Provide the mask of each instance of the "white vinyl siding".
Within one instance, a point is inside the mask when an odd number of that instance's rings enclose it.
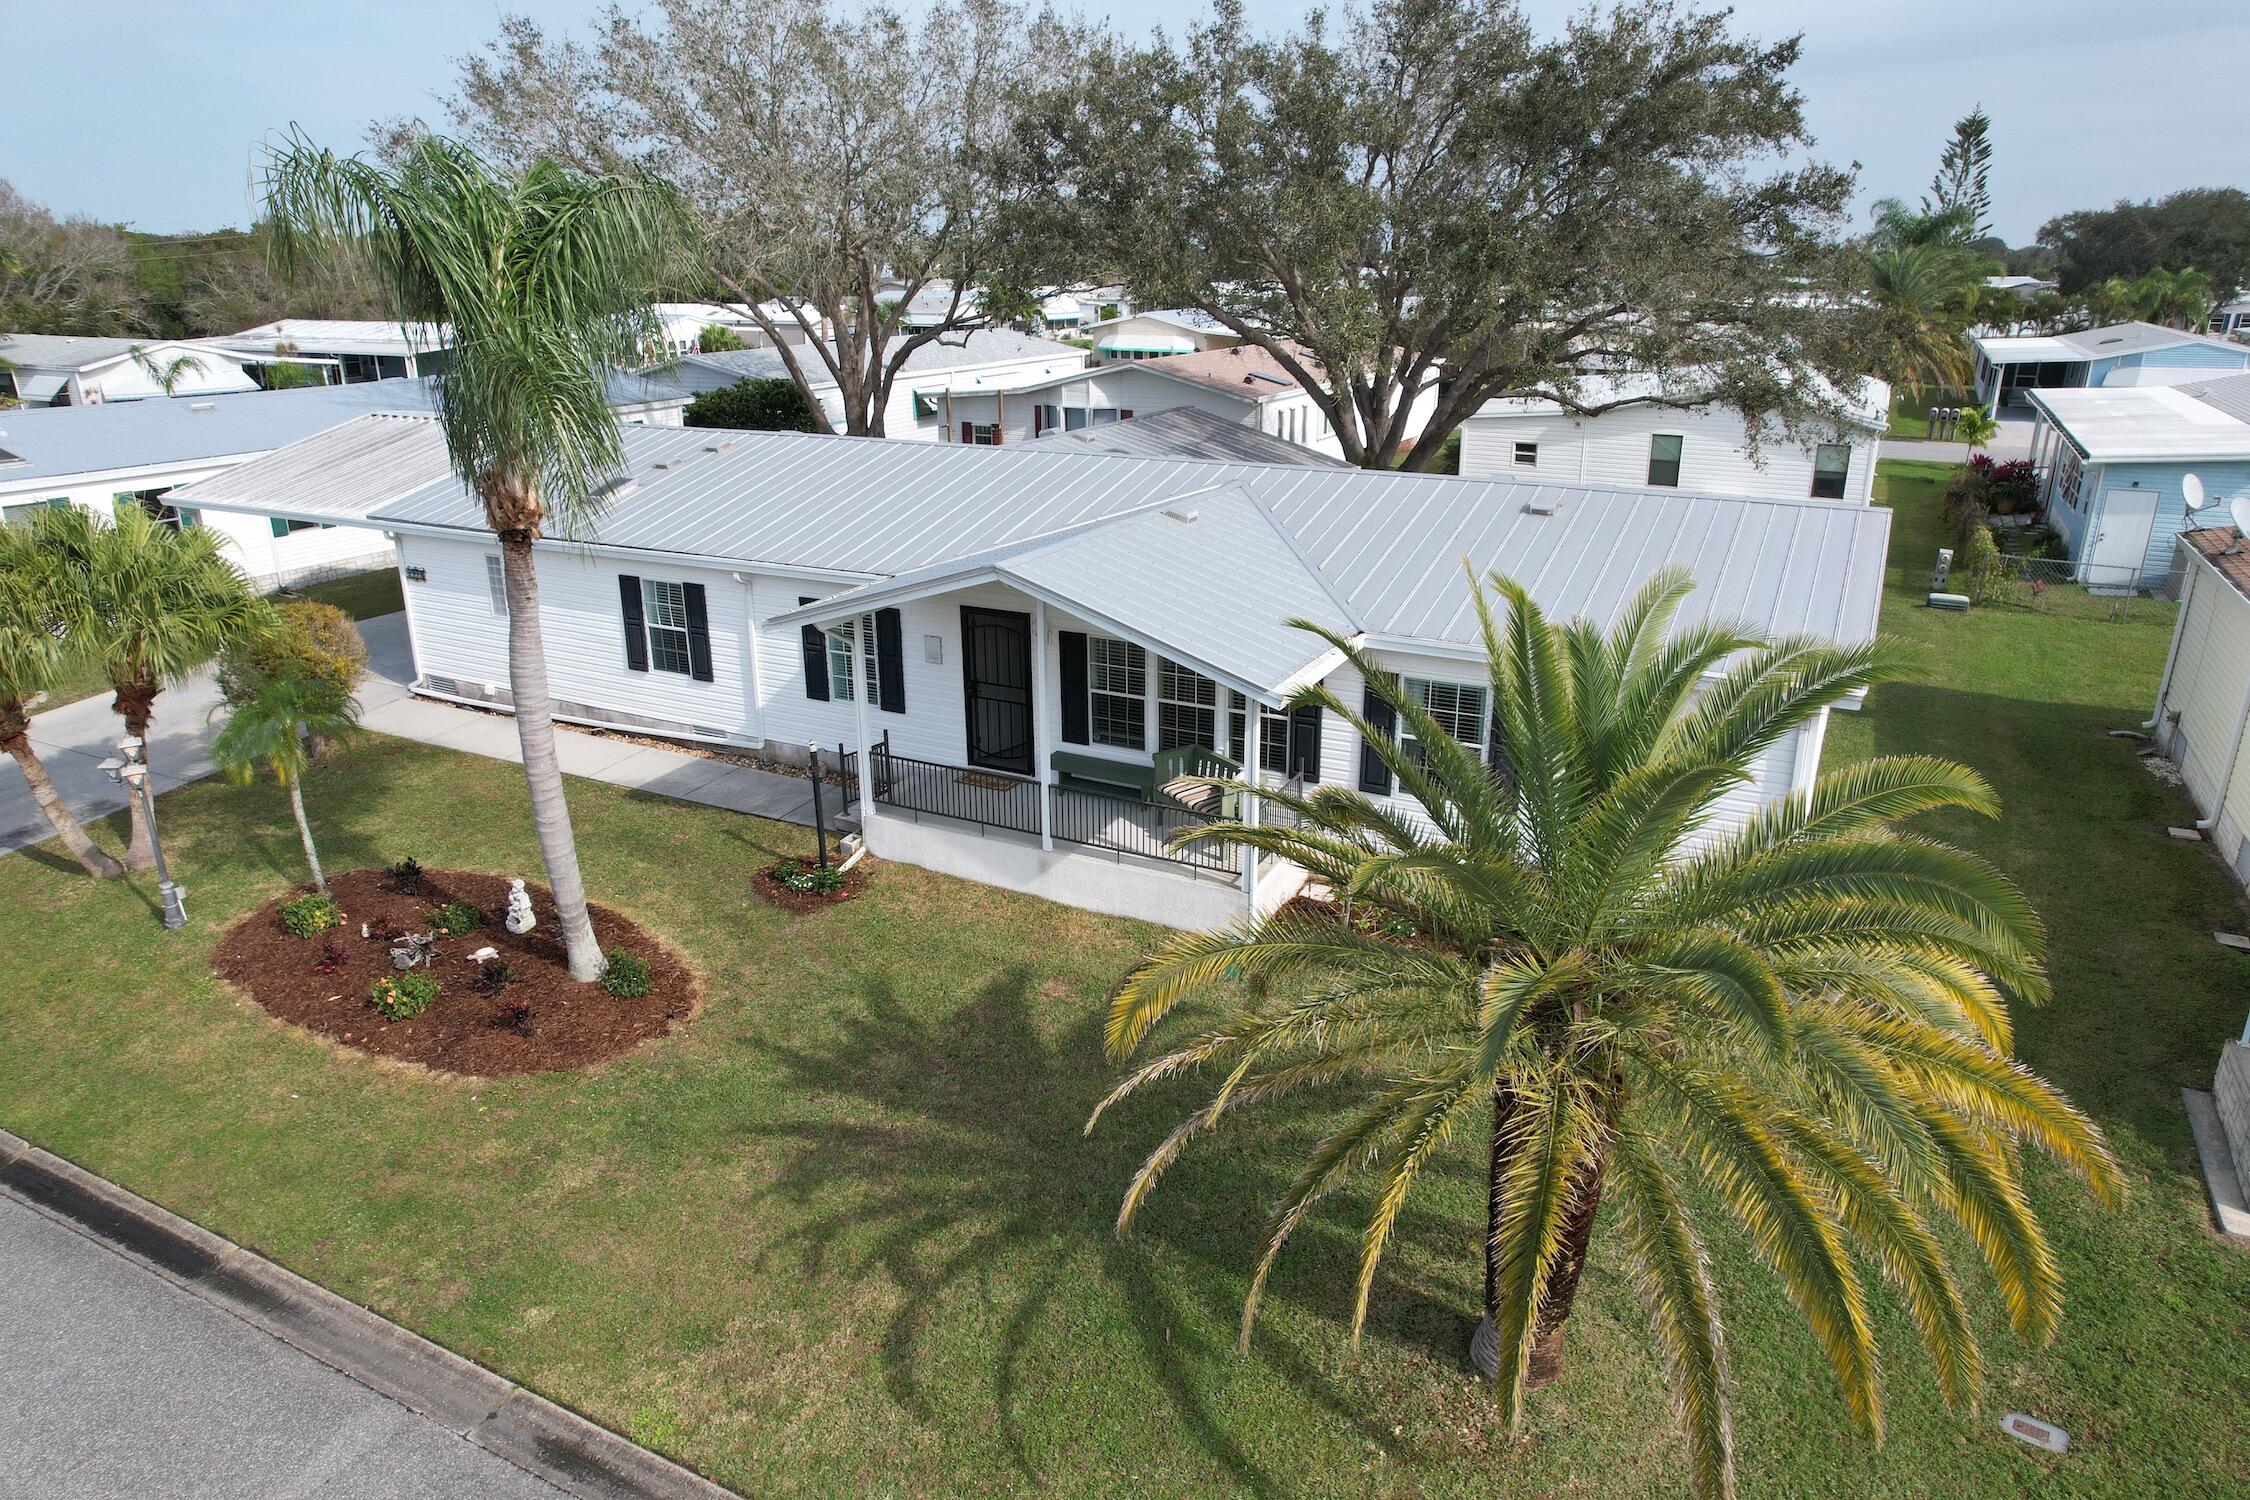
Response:
[[[1660,432],[1685,436],[1678,487],[1687,492],[1722,496],[1801,500],[1813,495],[1818,443],[1802,447],[1777,433],[1769,435],[1753,462],[1740,416],[1722,408],[1694,411],[1623,408],[1582,420],[1552,410],[1522,409],[1495,401],[1462,424],[1460,473],[1465,476],[1635,489],[1645,487],[1652,437]],[[1842,500],[1867,504],[1879,445],[1874,432],[1853,432]],[[1537,465],[1518,465],[1518,444],[1536,448]]]

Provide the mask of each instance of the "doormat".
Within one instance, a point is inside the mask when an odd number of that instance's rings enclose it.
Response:
[[[1005,791],[1024,783],[1016,779],[989,773],[969,771],[959,774],[956,778],[957,784],[986,790]]]

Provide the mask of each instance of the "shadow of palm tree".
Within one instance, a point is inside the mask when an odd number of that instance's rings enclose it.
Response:
[[[1224,1390],[1238,1356],[1231,1334],[1259,1221],[1285,1182],[1279,1171],[1223,1144],[1173,1168],[1165,1212],[1146,1215],[1130,1239],[1112,1233],[1120,1192],[1153,1134],[1129,1125],[1085,1139],[1080,1132],[1102,1081],[1086,1060],[1100,1056],[1100,1018],[1091,1012],[1051,1036],[1035,1020],[1026,972],[1008,969],[951,1013],[935,1020],[914,1013],[880,977],[863,985],[864,1005],[818,1047],[769,1039],[765,1052],[808,1095],[840,1101],[835,1115],[767,1126],[789,1149],[770,1191],[792,1207],[782,1248],[804,1275],[882,1273],[902,1294],[880,1340],[885,1381],[896,1401],[926,1419],[933,1410],[918,1373],[939,1320],[967,1305],[1006,1306],[990,1383],[997,1430],[1025,1478],[1040,1481],[1019,1422],[1027,1362],[1052,1356],[1042,1344],[1058,1299],[1104,1299],[1127,1318],[1137,1351],[1180,1415],[1182,1427],[1240,1486],[1262,1494],[1289,1488],[1245,1450],[1211,1393]],[[1391,1446],[1391,1429],[1368,1419],[1303,1349],[1262,1323],[1254,1357],[1274,1369],[1374,1445]],[[1444,1321],[1454,1356],[1466,1344],[1466,1320],[1413,1288],[1383,1332],[1406,1345],[1441,1342],[1428,1325]],[[1356,1247],[1332,1227],[1307,1225],[1297,1249],[1348,1265]],[[1211,1268],[1207,1294],[1183,1294],[1176,1271],[1182,1257]],[[1349,1289],[1326,1271],[1303,1280],[1338,1297],[1320,1316],[1335,1315]],[[1099,1286],[1085,1286],[1088,1264],[1098,1263]],[[1268,1304],[1292,1300],[1277,1286]]]

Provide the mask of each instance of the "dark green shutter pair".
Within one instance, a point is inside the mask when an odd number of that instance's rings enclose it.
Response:
[[[691,679],[703,682],[714,681],[705,587],[699,583],[683,583],[684,606],[686,615]],[[641,579],[636,575],[619,575],[619,587],[628,669],[639,673],[649,671],[649,655]]]
[[[901,612],[893,607],[875,611],[876,637],[876,706],[886,712],[905,713],[906,705],[903,665],[903,638]],[[831,700],[826,637],[818,626],[809,623],[801,627],[801,651],[807,698],[814,701]],[[800,606],[817,602],[816,596],[800,596]]]

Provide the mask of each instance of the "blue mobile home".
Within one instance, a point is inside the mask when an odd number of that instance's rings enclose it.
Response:
[[[2203,376],[2175,371],[2206,372],[2213,376],[2250,370],[2250,345],[2145,323],[2136,322],[2057,335],[1972,337],[1975,360],[1975,396],[1988,410],[2027,406],[2034,392],[2058,389],[2129,387],[2168,384]]]
[[[2229,500],[2250,496],[2250,373],[2183,385],[2028,391],[2027,400],[2036,418],[2032,455],[2041,472],[2040,493],[2048,521],[2065,538],[2082,580],[2094,587],[2150,586],[2163,582],[2173,567],[2178,534],[2191,526],[2226,523]],[[2196,477],[2209,504],[2193,516],[2186,506],[2186,478]]]

